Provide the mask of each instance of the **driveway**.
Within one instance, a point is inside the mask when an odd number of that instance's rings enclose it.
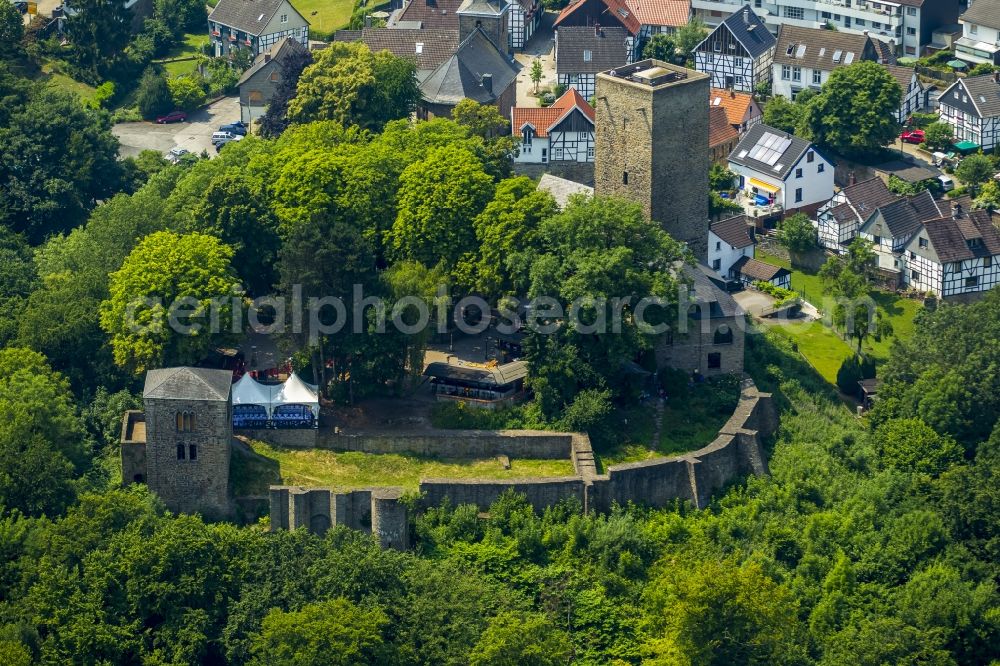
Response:
[[[556,74],[554,54],[554,32],[552,24],[556,15],[554,12],[547,12],[543,15],[541,23],[524,48],[522,52],[515,53],[515,60],[523,67],[517,77],[516,90],[516,106],[539,107],[539,99],[533,95],[534,85],[530,77],[532,63],[537,58],[542,62],[543,74],[538,90],[542,90],[556,83]]]
[[[136,156],[143,150],[154,150],[163,154],[175,147],[185,148],[192,153],[199,154],[205,149],[211,158],[217,154],[211,143],[211,137],[220,125],[240,120],[240,113],[238,96],[224,98],[190,114],[188,122],[162,125],[151,122],[134,122],[117,124],[111,130],[120,141],[119,156],[123,158]]]

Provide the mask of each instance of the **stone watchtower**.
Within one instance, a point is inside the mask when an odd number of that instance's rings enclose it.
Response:
[[[230,513],[229,486],[229,470],[232,434],[230,402],[231,371],[180,367],[154,370],[147,372],[143,396],[145,413],[130,412],[125,415],[122,438],[123,481],[127,483],[145,481],[172,511],[190,513],[198,512],[218,516]]]
[[[481,29],[494,44],[501,53],[508,54],[510,50],[509,41],[509,4],[501,0],[465,0],[456,12],[459,20],[459,28],[460,42],[464,42],[477,28]]]
[[[699,261],[707,260],[709,173],[709,75],[656,60],[647,59],[634,64],[600,73],[596,77],[595,112],[595,195],[625,197],[641,205],[646,215],[677,240],[687,243]]]

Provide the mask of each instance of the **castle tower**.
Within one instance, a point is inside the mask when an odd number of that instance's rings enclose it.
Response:
[[[147,371],[143,396],[145,409],[145,481],[172,511],[190,513],[198,512],[219,516],[230,513],[229,488],[229,470],[232,434],[230,403],[231,371],[180,367]],[[125,481],[138,480],[133,472]]]
[[[487,35],[501,53],[510,54],[509,29],[509,4],[503,0],[465,0],[456,12],[459,19],[459,42],[464,42],[478,27]]]
[[[620,196],[640,204],[648,218],[658,223],[676,240],[686,242],[699,260],[707,260],[709,173],[709,75],[656,60],[647,60],[598,74],[596,80],[595,111],[595,194]]]

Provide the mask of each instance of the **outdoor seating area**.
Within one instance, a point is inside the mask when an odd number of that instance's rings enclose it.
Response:
[[[260,429],[271,428],[282,429],[305,428],[319,428],[319,410],[318,387],[305,382],[293,372],[283,384],[266,384],[259,382],[249,374],[244,375],[232,388],[232,420],[234,429]]]

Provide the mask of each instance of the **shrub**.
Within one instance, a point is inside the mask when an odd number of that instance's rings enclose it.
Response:
[[[856,355],[844,360],[839,369],[837,375],[837,386],[844,393],[855,397],[859,391],[858,381],[875,377],[875,365],[874,360],[866,357]]]
[[[206,97],[202,82],[194,76],[189,75],[176,78],[168,79],[168,85],[173,101],[175,107],[187,111],[191,111],[197,108],[205,101]]]
[[[763,293],[770,295],[776,299],[775,307],[781,307],[798,300],[799,296],[795,291],[774,285],[769,282],[761,281],[754,282],[754,287]]]
[[[144,73],[140,81],[136,94],[136,102],[139,113],[143,118],[150,119],[170,111],[174,104],[170,89],[164,76],[152,68],[148,68]]]

